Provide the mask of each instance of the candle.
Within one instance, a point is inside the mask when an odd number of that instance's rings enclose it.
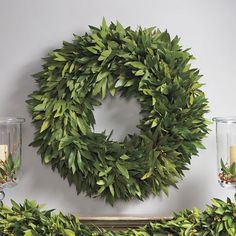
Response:
[[[0,160],[5,162],[7,160],[8,156],[8,145],[0,145]]]
[[[235,161],[236,164],[236,146],[230,146],[230,163],[228,164],[232,165]]]

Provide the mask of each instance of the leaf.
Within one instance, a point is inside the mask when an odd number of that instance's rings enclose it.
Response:
[[[103,61],[109,57],[112,51],[112,49],[110,48],[107,50],[105,50],[103,51],[98,59],[98,61]]]
[[[125,87],[129,87],[133,85],[135,81],[133,79],[128,81],[127,81],[124,86]]]
[[[64,231],[66,235],[67,236],[76,236],[74,231],[73,231],[69,229],[64,229]]]
[[[72,150],[71,152],[68,159],[68,166],[71,170],[72,168],[73,175],[76,171],[75,166],[75,154]]]
[[[40,134],[41,133],[46,130],[49,126],[49,120],[45,120],[42,125],[40,130]]]
[[[87,130],[86,125],[83,119],[79,117],[78,116],[78,121],[79,127],[81,131],[85,136],[87,132]]]
[[[44,111],[45,109],[45,105],[43,104],[39,104],[32,109],[35,111]]]
[[[136,70],[135,76],[140,76],[145,74],[146,73],[142,70],[138,70],[137,72]]]
[[[104,185],[105,185],[105,184],[104,180],[100,180],[96,182],[96,184],[101,186]]]
[[[113,185],[111,185],[113,184],[109,185],[109,189],[112,196],[114,197],[115,195],[115,193]]]
[[[151,172],[147,172],[149,173],[144,174],[141,179],[142,180],[144,180],[150,177],[153,173]]]
[[[93,89],[92,95],[95,96],[99,93],[101,92],[102,87],[104,83],[104,81],[102,80],[97,83],[96,84],[94,88]]]
[[[153,128],[157,126],[158,124],[158,118],[155,118],[152,123],[151,128]]]
[[[104,186],[100,186],[102,187],[98,190],[98,194],[100,194],[107,188]]]
[[[213,199],[211,200],[213,205],[217,207],[221,207],[221,205],[218,199]]]
[[[124,154],[121,156],[120,157],[121,160],[127,160],[131,158],[127,155],[125,154]]]
[[[220,207],[216,209],[215,212],[216,213],[220,215],[223,215],[224,213],[225,212],[223,207]]]
[[[54,54],[56,57],[54,60],[62,62],[66,61],[65,57],[64,57],[57,52],[54,52]]]
[[[126,32],[122,25],[117,21],[116,27],[116,31],[119,33],[120,37],[124,37],[126,34]]]
[[[20,205],[18,205],[15,201],[11,199],[12,200],[10,200],[12,205],[12,209],[14,209],[16,211],[20,212],[21,208],[20,209]]]
[[[102,99],[104,99],[106,95],[107,83],[107,79],[108,78],[104,79],[102,87]]]
[[[127,169],[122,165],[121,165],[118,163],[116,163],[116,165],[119,171],[125,178],[129,179],[129,173]]]
[[[84,164],[83,164],[80,151],[78,149],[77,154],[77,162],[78,166],[82,172],[83,170],[84,172]]]
[[[70,66],[71,65],[67,62],[65,66],[63,67],[62,74],[62,79],[64,77],[67,70],[68,70]]]
[[[133,61],[135,62],[128,62],[123,65],[129,65],[135,68],[140,69],[145,69],[146,68],[144,64],[138,61]]]
[[[103,17],[102,22],[102,30],[107,31],[108,29],[107,23],[106,22],[105,17]]]
[[[38,233],[33,230],[29,229],[30,230],[25,230],[24,232],[24,236],[40,236]]]
[[[71,74],[74,69],[75,68],[75,64],[73,62],[70,66],[69,70],[69,74],[70,72]]]
[[[116,90],[117,89],[114,88],[110,89],[110,92],[111,96],[114,96],[116,92]]]
[[[99,74],[97,76],[96,81],[98,82],[103,79],[107,77],[109,74],[109,72],[99,72]]]
[[[45,154],[44,158],[43,159],[45,164],[48,164],[52,159],[52,155],[48,154]]]

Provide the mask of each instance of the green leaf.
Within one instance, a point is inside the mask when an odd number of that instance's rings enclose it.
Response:
[[[112,51],[112,49],[110,48],[107,50],[105,50],[103,51],[98,59],[98,61],[103,61],[107,59],[110,55]]]
[[[107,31],[108,29],[107,23],[106,22],[105,17],[103,17],[102,22],[102,30],[103,30]]]
[[[145,74],[146,73],[142,70],[139,70],[135,72],[135,76],[140,76]]]
[[[129,87],[133,85],[135,81],[133,79],[128,81],[127,81],[124,86],[125,87]]]
[[[30,230],[25,230],[24,232],[24,236],[40,236],[38,233],[33,230],[29,229]]]
[[[109,185],[109,189],[112,196],[114,197],[115,195],[115,193],[113,185],[111,185],[113,184]]]
[[[43,159],[45,164],[48,164],[52,159],[52,155],[50,154],[45,154],[45,155]]]
[[[138,69],[145,69],[146,68],[144,64],[138,61],[133,61],[135,62],[128,62],[123,65],[128,65]]]
[[[99,72],[99,74],[97,76],[96,81],[98,82],[103,79],[107,77],[109,74],[109,72]]]
[[[20,158],[16,158],[14,162],[14,169],[18,170],[20,167],[21,162]]]
[[[66,61],[66,58],[59,54],[60,53],[54,52],[55,58],[55,59],[53,60],[62,62]]]
[[[225,214],[223,213],[225,212],[223,207],[220,207],[216,209],[215,212],[216,213],[221,215]]]
[[[84,165],[82,160],[80,151],[78,149],[77,154],[77,162],[78,166],[81,170],[82,172],[84,169]]]
[[[122,160],[127,160],[131,158],[127,155],[125,154],[124,154],[120,156],[121,161]]]
[[[76,236],[74,231],[73,231],[69,229],[65,229],[64,231],[66,236]]]
[[[129,179],[129,173],[127,169],[122,165],[121,165],[118,163],[116,163],[116,165],[119,171],[125,178]]]
[[[49,126],[49,120],[45,120],[42,125],[40,130],[40,134],[41,133],[46,130]]]
[[[104,185],[105,185],[105,184],[104,180],[100,180],[96,182],[96,184],[101,186]]]
[[[151,128],[153,128],[157,126],[158,124],[158,118],[155,118],[152,123]]]
[[[107,78],[103,80],[102,91],[102,99],[104,99],[106,95],[107,83]]]
[[[65,66],[63,67],[62,74],[62,79],[64,77],[67,70],[68,70],[70,66],[71,65],[67,62]]]
[[[39,104],[32,109],[35,111],[44,111],[45,109],[45,105],[43,104]]]
[[[87,132],[87,130],[86,125],[83,119],[79,117],[78,116],[78,121],[79,127],[81,131],[85,136]]]
[[[73,175],[76,171],[75,166],[75,154],[72,150],[71,152],[68,159],[68,166],[71,170],[72,168]]]
[[[18,205],[15,201],[11,199],[12,200],[10,200],[12,205],[12,209],[14,209],[16,211],[20,212],[21,208],[20,209],[20,205]]]
[[[75,64],[73,62],[70,66],[69,71],[69,73],[72,73],[75,67]]]
[[[149,173],[144,174],[141,179],[142,180],[144,180],[150,177],[153,173],[151,172],[147,172]]]
[[[98,190],[98,194],[100,194],[107,188],[104,186],[100,186],[102,187]]]

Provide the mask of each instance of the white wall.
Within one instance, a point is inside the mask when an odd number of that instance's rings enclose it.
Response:
[[[41,203],[46,203],[48,208],[56,208],[65,212],[78,213],[83,216],[96,215],[114,215],[169,216],[172,211],[176,211],[186,208],[198,207],[202,208],[209,203],[212,197],[225,198],[234,196],[234,190],[223,189],[218,185],[216,177],[216,158],[214,125],[210,126],[213,130],[204,142],[207,149],[200,152],[200,156],[193,158],[190,168],[185,177],[179,184],[179,190],[170,189],[169,197],[163,196],[159,198],[151,197],[143,202],[134,201],[127,203],[118,202],[114,208],[106,204],[101,200],[88,198],[82,195],[77,196],[75,188],[71,187],[49,168],[42,166],[40,158],[36,153],[36,149],[27,146],[33,139],[34,129],[31,124],[31,119],[27,111],[25,101],[27,97],[36,87],[34,81],[30,75],[39,71],[42,62],[40,58],[44,57],[49,50],[60,47],[63,40],[72,40],[72,33],[81,34],[88,30],[88,25],[100,25],[103,15],[109,22],[118,20],[125,26],[156,26],[163,30],[167,29],[173,37],[176,33],[182,38],[181,43],[186,47],[192,47],[191,52],[198,58],[193,64],[199,68],[204,76],[203,81],[207,84],[204,88],[209,99],[211,112],[207,117],[219,116],[236,115],[236,26],[236,2],[232,0],[168,0],[164,1],[156,0],[101,0],[97,1],[87,0],[41,0],[37,1],[27,0],[16,1],[0,0],[0,116],[13,116],[26,118],[23,131],[23,176],[19,186],[6,191],[5,203],[9,204],[9,198],[22,202],[26,198],[34,199]],[[101,109],[96,111],[96,116],[98,123],[97,130],[114,128],[116,138],[126,135],[127,129],[131,132],[135,129],[132,120],[137,115],[139,110],[133,101],[128,104],[118,99],[113,103],[107,100]],[[114,115],[122,112],[123,116],[116,120],[113,119]],[[108,118],[102,119],[105,111]]]

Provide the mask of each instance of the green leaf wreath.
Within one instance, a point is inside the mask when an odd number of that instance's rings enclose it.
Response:
[[[192,210],[187,209],[173,215],[172,220],[162,220],[156,223],[151,223],[137,229],[129,229],[123,232],[102,229],[94,226],[81,223],[78,216],[69,215],[65,215],[61,213],[53,213],[53,210],[41,210],[42,206],[33,201],[25,200],[24,204],[18,204],[12,200],[12,209],[4,205],[0,207],[0,236],[10,236],[14,235],[21,236],[81,236],[162,236],[224,236],[236,236],[236,208],[235,201],[228,199],[227,202],[217,199],[212,199],[212,205],[207,207],[203,212],[199,211],[196,207]]]
[[[194,58],[188,51],[181,48],[178,36],[172,39],[168,33],[152,28],[133,30],[129,27],[125,28],[119,23],[107,25],[104,19],[101,28],[90,26],[91,32],[81,36],[75,35],[73,42],[63,42],[63,47],[50,52],[44,63],[42,71],[34,75],[39,88],[31,94],[28,103],[36,130],[33,146],[39,147],[38,152],[42,156],[43,163],[51,165],[53,170],[57,169],[62,177],[68,179],[69,183],[75,185],[78,193],[83,192],[90,196],[103,198],[112,205],[116,200],[129,200],[135,198],[142,200],[151,194],[159,195],[162,190],[167,194],[169,186],[175,186],[190,162],[191,156],[199,154],[197,149],[203,147],[201,143],[208,131],[204,115],[208,110],[207,101],[204,94],[200,89],[202,85],[199,81],[200,77],[198,69],[191,68],[189,61]],[[115,96],[116,94],[126,99],[133,97],[140,103],[142,118],[138,126],[140,134],[130,134],[121,142],[113,141],[105,132],[99,133],[94,132],[93,127],[95,123],[93,111],[108,95]]]

